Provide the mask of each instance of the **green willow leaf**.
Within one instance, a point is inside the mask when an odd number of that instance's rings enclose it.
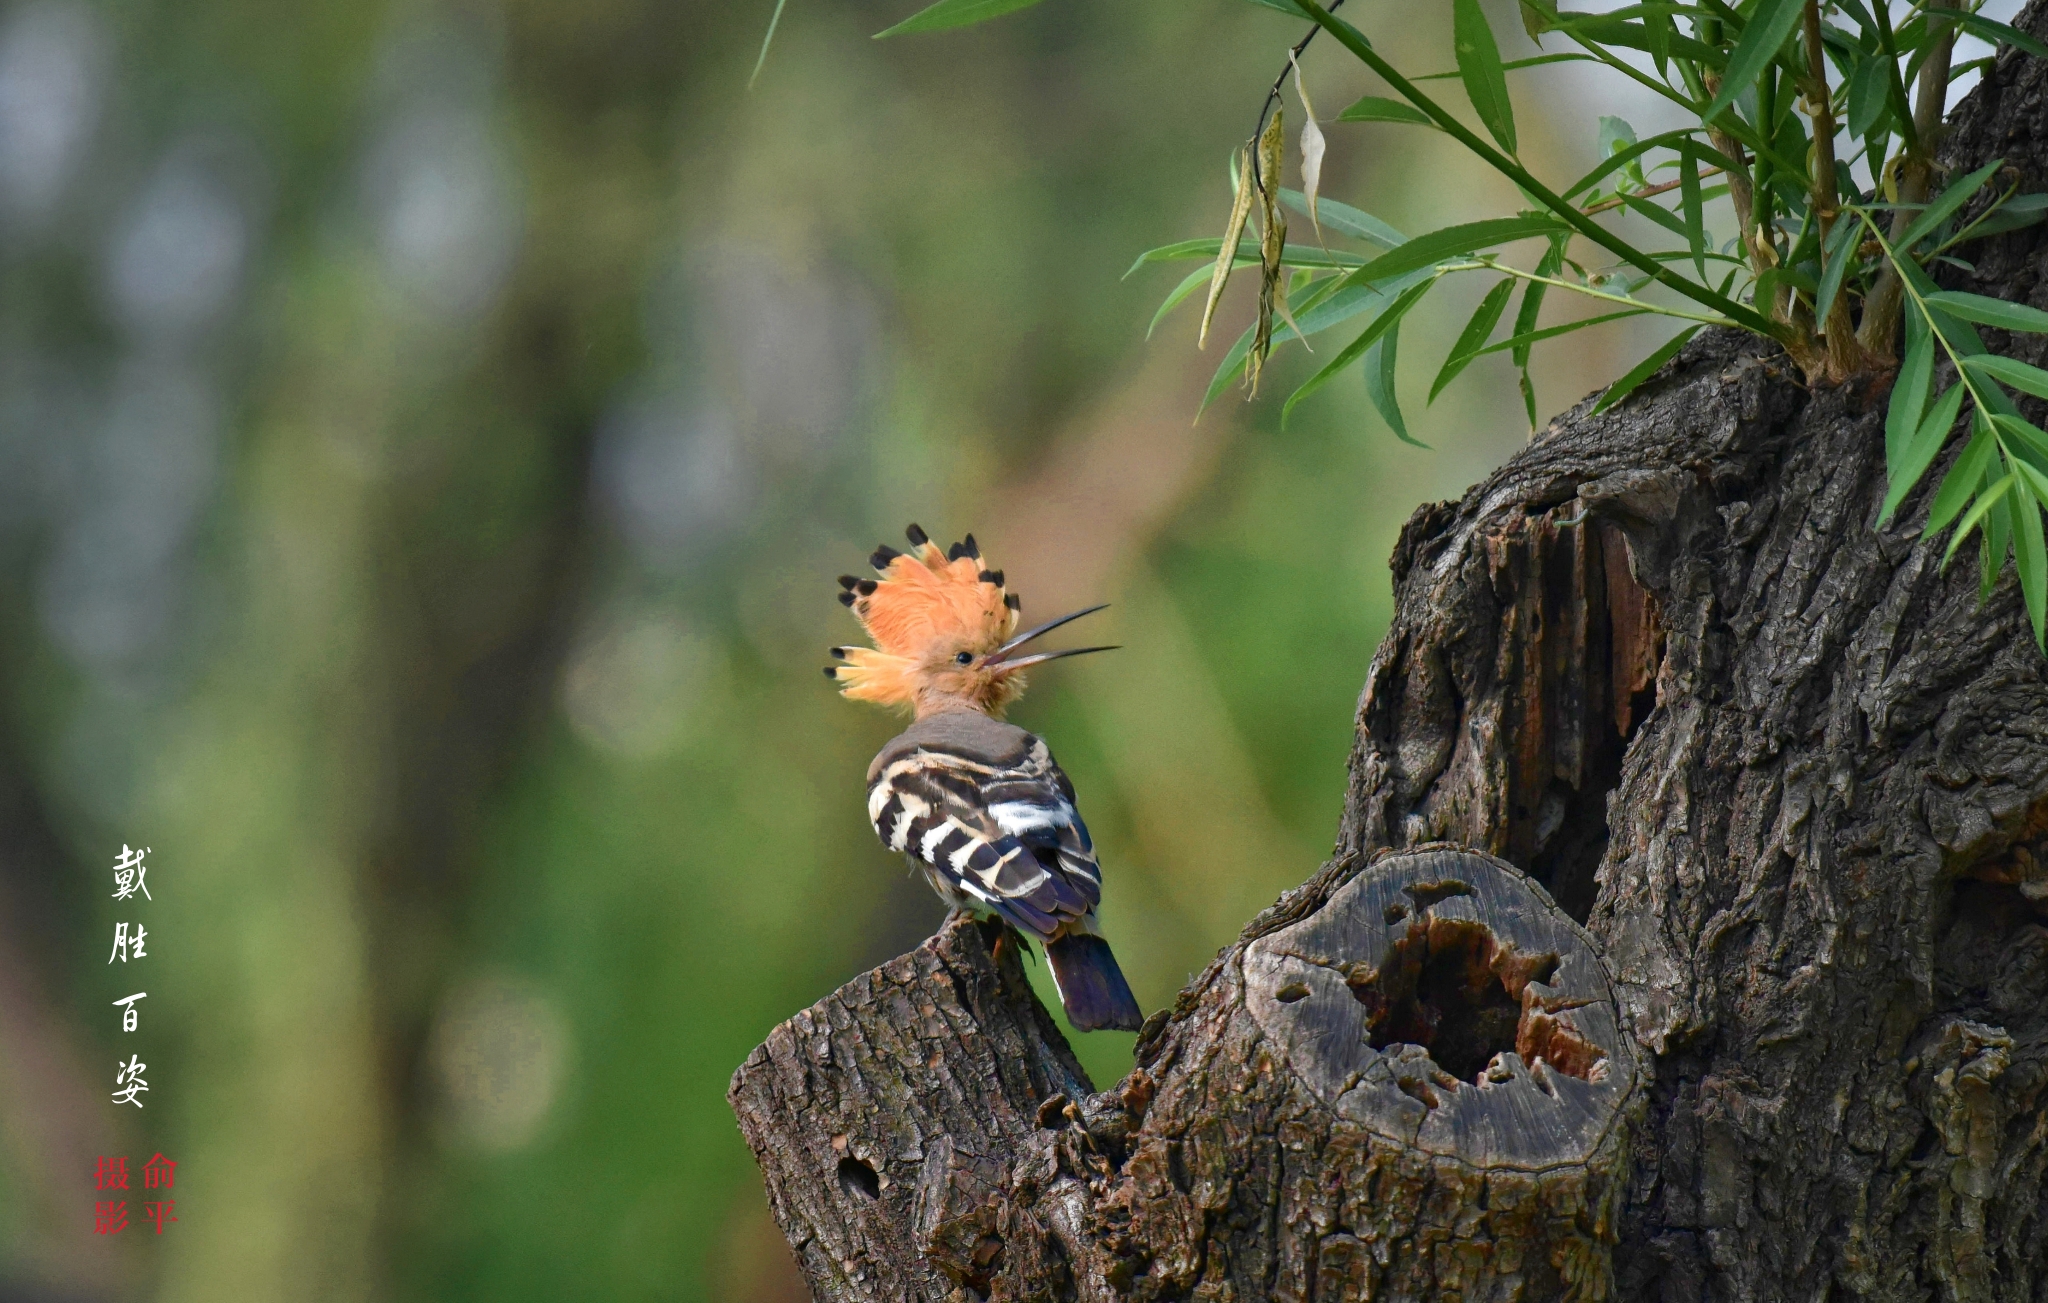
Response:
[[[1478,117],[1504,151],[1511,157],[1518,152],[1514,117],[1498,47],[1478,0],[1454,0],[1453,19],[1456,60],[1468,97]]]
[[[1930,537],[1945,528],[1969,502],[1980,486],[1997,453],[1997,441],[1990,431],[1979,425],[1964,451],[1946,474],[1929,509],[1929,517],[1922,531],[1922,537]]]
[[[1959,524],[1945,552],[1942,564],[1944,568],[1964,541],[2000,503],[2014,485],[2014,474],[2008,473],[1984,491],[1976,500],[1975,504]]]
[[[1563,198],[1573,199],[1595,186],[1615,171],[1625,167],[1648,151],[1658,148],[1681,150],[1688,147],[1697,159],[1709,166],[1730,169],[1734,166],[1724,155],[1692,139],[1698,128],[1663,133],[1631,144],[1613,153],[1563,191]]]
[[[1316,215],[1324,228],[1391,249],[1408,242],[1405,235],[1373,215],[1325,196],[1318,196]],[[1309,216],[1305,195],[1301,191],[1282,188],[1279,195],[1284,205],[1305,216]]]
[[[1210,266],[1203,266],[1188,274],[1163,301],[1148,325],[1145,338],[1150,338],[1160,323],[1170,312],[1197,289],[1205,285],[1213,275]],[[1257,259],[1240,259],[1236,265],[1240,267],[1256,264]]]
[[[1925,296],[1927,302],[1962,320],[2009,330],[2033,333],[2048,333],[2048,313],[2031,307],[1985,296],[1957,291],[1941,291]]]
[[[1742,91],[1757,82],[1782,49],[1798,23],[1803,11],[1803,0],[1760,0],[1747,20],[1739,41],[1730,56],[1720,92],[1701,114],[1702,121],[1711,122],[1732,106]]]
[[[2008,24],[1990,19],[1978,14],[1955,9],[1945,15],[1954,19],[1965,29],[1991,42],[2009,44],[2038,58],[2048,58],[2048,47],[2026,33]]]
[[[1514,279],[1503,279],[1485,294],[1447,356],[1429,391],[1428,400],[1431,404],[1445,387],[1470,364],[1500,321],[1515,284]]]
[[[1889,468],[1889,485],[1880,513],[1879,526],[1887,524],[1907,495],[1914,487],[1938,454],[1957,418],[1967,388],[1959,383],[1950,386],[1938,399],[1900,453],[1896,465]]]
[[[1682,239],[1689,240],[1690,234],[1684,223],[1667,209],[1647,199],[1625,194],[1622,198],[1625,208],[1663,228]]]
[[[2048,650],[2048,549],[2044,544],[2041,507],[2048,502],[2048,478],[2022,462],[2015,466],[2028,493],[2013,503],[2014,529],[2014,556],[2026,608],[2038,647]]]
[[[1680,332],[1611,385],[1593,409],[1593,413],[1597,414],[1615,405],[1659,370],[1703,327],[1693,326]]]
[[[1549,285],[1539,281],[1531,281],[1525,290],[1516,316],[1514,331],[1518,337],[1533,333]],[[1523,343],[1512,351],[1512,361],[1518,370],[1518,384],[1531,430],[1536,428],[1537,418],[1536,395],[1529,369],[1531,344]],[[1555,277],[1563,266],[1568,239],[1554,237],[1536,269],[1536,275]]]
[[[1433,276],[1406,290],[1373,319],[1358,336],[1288,398],[1282,408],[1283,427],[1292,410],[1302,401],[1358,359],[1388,330],[1394,327],[1435,285],[1437,278]]]
[[[1490,219],[1447,227],[1414,238],[1376,258],[1349,274],[1349,283],[1380,283],[1436,263],[1498,245],[1538,236],[1554,236],[1567,233],[1570,229],[1549,215],[1527,214],[1509,218]]]
[[[2013,442],[2005,444],[2008,455],[2019,461],[2048,463],[2048,432],[2017,416],[2003,413],[1992,414],[1991,420],[1998,433]]]
[[[1593,55],[1573,52],[1562,52],[1534,56],[1516,60],[1505,61],[1502,65],[1503,71],[1515,71],[1531,67],[1566,62],[1599,62]],[[1449,71],[1413,76],[1411,81],[1450,80],[1459,78],[1461,74],[1455,69]]]
[[[2034,396],[2048,398],[2048,371],[2017,360],[1990,354],[1965,357],[1965,364],[1971,371],[1988,376]]]
[[[2013,506],[2016,499],[2024,500],[2015,475],[2013,488],[1994,503],[1980,528],[1980,602],[1989,600],[2006,557],[2010,553],[2013,530]]]
[[[2048,194],[2035,194],[2014,195],[1974,224],[1970,232],[1970,239],[1979,239],[2036,224],[2048,216]]]
[[[1342,251],[1324,250],[1312,244],[1293,243],[1284,247],[1281,260],[1283,266],[1321,270],[1348,270],[1364,266],[1368,258]],[[1199,259],[1213,262],[1221,250],[1221,240],[1216,237],[1205,237],[1159,247],[1141,254],[1124,275],[1124,279],[1150,263]],[[1236,266],[1248,259],[1256,264],[1260,255],[1258,241],[1250,238],[1240,238]]]
[[[1363,365],[1368,397],[1398,439],[1414,446],[1427,449],[1429,445],[1411,436],[1406,427],[1396,393],[1397,358],[1399,327],[1397,323],[1366,352]]]
[[[1849,79],[1848,108],[1848,124],[1851,135],[1860,139],[1870,137],[1889,106],[1889,74],[1881,57],[1864,57],[1857,60]]]
[[[1885,430],[1886,463],[1889,472],[1898,465],[1904,449],[1923,417],[1933,381],[1934,342],[1924,327],[1917,332],[1908,331],[1908,346],[1890,397]]]
[[[1386,122],[1419,125],[1441,130],[1435,122],[1422,112],[1401,101],[1385,97],[1367,95],[1338,113],[1336,120],[1346,122]]]
[[[1223,358],[1206,391],[1198,412],[1203,411],[1243,372],[1257,327],[1247,327]]]
[[[1509,350],[1523,350],[1537,342],[1620,319],[1649,314],[1652,310],[1648,308],[1627,309],[1518,334],[1475,351],[1473,358]]]
[[[1844,215],[1836,221],[1823,248],[1824,268],[1815,300],[1814,320],[1824,329],[1830,309],[1840,289],[1847,271],[1855,260],[1853,255],[1862,224]]]
[[[1892,242],[1892,246],[1903,255],[1922,239],[1931,234],[1945,222],[1998,171],[2004,160],[1995,159],[1943,190],[1902,235]]]
[[[895,25],[875,34],[877,39],[903,34],[949,29],[978,23],[1037,4],[1040,0],[936,0],[938,1]]]
[[[1602,46],[1616,46],[1651,53],[1653,39],[1642,24],[1623,21],[1618,18],[1619,12],[1594,14],[1577,11],[1562,11],[1550,30],[1560,31]],[[1719,70],[1726,66],[1727,57],[1722,49],[1675,32],[1665,40],[1671,56],[1687,59],[1708,69]]]
[[[1704,195],[1698,169],[1697,153],[1689,140],[1680,146],[1679,157],[1681,208],[1687,241],[1700,281],[1706,281],[1706,261],[1711,245],[1704,223]],[[1854,224],[1845,220],[1841,225],[1848,226]]]

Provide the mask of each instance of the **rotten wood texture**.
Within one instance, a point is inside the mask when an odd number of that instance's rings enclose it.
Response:
[[[993,1273],[1043,1281],[1053,1298],[1068,1275],[1053,1233],[1071,1230],[1060,1161],[1085,1170],[1088,1161],[1044,1127],[1093,1092],[1089,1079],[1023,977],[1014,938],[992,954],[993,928],[955,917],[939,934],[911,953],[862,975],[775,1029],[735,1074],[729,1098],[764,1173],[770,1204],[817,1296],[832,1300],[947,1299],[957,1286],[984,1293]]]
[[[735,1075],[732,1103],[766,1176],[772,1205],[818,1297],[829,1300],[1004,1299],[1598,1300],[1611,1295],[1612,1255],[1644,1080],[1609,978],[1588,936],[1537,885],[1501,860],[1448,847],[1338,863],[1260,918],[1140,1039],[1139,1068],[1116,1090],[1095,1096],[1017,972],[1014,946],[993,960],[979,926],[958,920],[917,952],[862,977],[778,1029]]]
[[[1463,499],[1418,510],[1394,554],[1397,614],[1368,671],[1336,859],[1264,914],[1139,1037],[1137,1070],[1109,1093],[1030,1064],[1071,1064],[1034,1002],[956,927],[907,964],[960,996],[868,1008],[884,1025],[833,1045],[901,1046],[902,1069],[854,1055],[773,1112],[756,1077],[798,1071],[813,1032],[780,1031],[737,1078],[734,1098],[820,1298],[1370,1300],[1612,1297],[1656,1303],[1848,1299],[1879,1303],[2041,1303],[2048,1298],[2048,682],[2009,565],[1986,597],[1970,564],[1941,568],[1946,536],[1918,537],[1949,453],[1884,528],[1883,386],[1805,390],[1787,359],[1756,339],[1706,333],[1626,402],[1596,417],[1584,402]],[[1603,1043],[1586,1005],[1565,1009],[1571,1036],[1547,1040],[1519,1011],[1508,1082],[1443,1086],[1497,1042],[1510,1010],[1495,998],[1450,1020],[1415,1008],[1438,954],[1453,973],[1496,972],[1446,896],[1409,918],[1349,932],[1333,921],[1372,895],[1372,856],[1447,841],[1499,856],[1550,890],[1613,974],[1620,1045]],[[1513,1258],[1507,1226],[1530,1213],[1526,1187],[1483,1183],[1430,1147],[1448,1100],[1535,1099],[1513,1064],[1543,1044],[1557,1100],[1579,1091],[1572,1039],[1638,1074],[1554,1211],[1562,1221],[1527,1233],[1587,1253]],[[2048,66],[2006,50],[1956,112],[1943,151],[1951,175],[1999,156],[2022,191],[2048,191]],[[2040,226],[1980,241],[1943,284],[2048,308],[2048,237]],[[911,1185],[908,1208],[851,1236],[830,1137],[896,1135],[913,1147],[874,1149],[877,1176]],[[982,1057],[961,1098],[908,1089],[914,1053]],[[2044,366],[2048,339],[1984,330],[1990,348]],[[1546,948],[1487,917],[1494,956]],[[1631,1162],[1609,1165],[1602,1146],[1626,1136]],[[2048,36],[2040,0],[2014,21]],[[1614,1236],[1611,1289],[1595,1246]]]

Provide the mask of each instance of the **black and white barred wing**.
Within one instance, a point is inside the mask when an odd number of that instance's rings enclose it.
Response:
[[[1092,913],[1100,898],[1100,874],[1086,829],[1074,808],[1071,787],[1037,741],[1018,764],[1002,765],[945,750],[919,748],[892,761],[870,782],[868,808],[871,821],[884,844],[921,862],[948,893],[997,913],[1021,930],[1047,938]]]

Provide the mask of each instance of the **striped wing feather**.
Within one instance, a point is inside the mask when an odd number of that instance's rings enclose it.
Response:
[[[1006,765],[944,749],[921,747],[891,761],[870,783],[868,809],[875,831],[886,845],[917,860],[960,895],[998,913],[1021,930],[1049,939],[1092,912],[1100,900],[1100,873],[1087,830],[1074,805],[1072,788],[1041,742],[1035,738],[1019,762]]]

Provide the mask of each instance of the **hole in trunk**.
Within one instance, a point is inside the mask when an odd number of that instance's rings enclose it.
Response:
[[[850,1156],[841,1160],[837,1167],[838,1185],[847,1196],[858,1196],[872,1201],[879,1197],[880,1183],[875,1169],[863,1160]]]
[[[1368,1010],[1368,1043],[1379,1051],[1400,1043],[1420,1046],[1441,1069],[1460,1080],[1476,1082],[1497,1054],[1515,1053],[1531,1064],[1540,1057],[1558,1072],[1587,1079],[1601,1056],[1597,1050],[1535,999],[1529,984],[1546,982],[1559,964],[1555,953],[1525,955],[1499,941],[1485,923],[1421,916],[1410,922],[1377,970],[1354,971],[1346,980],[1351,992]]]
[[[1665,646],[1662,617],[1654,597],[1634,581],[1624,535],[1609,523],[1592,521],[1577,529],[1540,528],[1521,624],[1525,685],[1519,696],[1507,859],[1525,867],[1579,923],[1589,918],[1597,893],[1596,872],[1608,846],[1607,799],[1619,783],[1628,744],[1656,703],[1656,681]]]

